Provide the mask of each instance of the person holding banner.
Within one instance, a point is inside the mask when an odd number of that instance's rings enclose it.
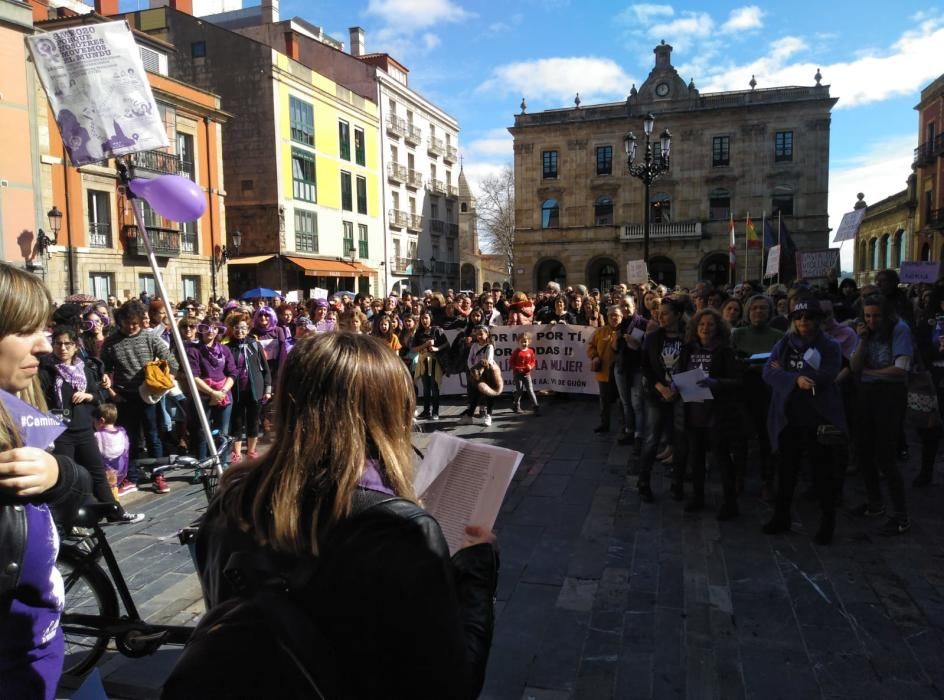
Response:
[[[443,368],[439,358],[440,353],[448,349],[450,345],[447,337],[440,327],[433,325],[431,311],[425,308],[419,315],[419,324],[410,345],[413,352],[417,353],[417,361],[414,374],[422,383],[424,398],[424,408],[418,419],[439,420],[440,397],[439,388],[443,375]]]
[[[615,305],[609,308],[607,314],[608,325],[596,330],[591,337],[587,347],[587,353],[599,387],[599,406],[600,424],[594,429],[594,433],[608,433],[610,429],[612,403],[617,399],[616,382],[613,377],[614,363],[617,356],[617,342],[619,338],[619,329],[623,319],[623,312],[619,306]],[[624,414],[624,433],[629,431],[629,416]]]
[[[55,566],[59,541],[49,506],[68,512],[90,497],[89,475],[68,457],[51,455],[44,449],[62,428],[23,428],[26,409],[41,417],[46,407],[38,376],[40,357],[52,351],[44,331],[52,309],[51,295],[37,276],[0,261],[0,390],[0,455],[0,550],[5,564],[0,579],[0,694],[5,698],[55,698],[64,656],[63,637],[58,623],[63,605],[62,580]]]

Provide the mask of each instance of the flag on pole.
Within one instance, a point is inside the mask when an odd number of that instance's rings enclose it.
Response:
[[[751,220],[750,214],[748,213],[746,221],[746,232],[747,248],[762,248],[762,242],[755,229]]]
[[[733,283],[733,276],[736,271],[736,249],[735,228],[735,224],[732,211],[730,225],[729,259],[729,264],[732,280]]]

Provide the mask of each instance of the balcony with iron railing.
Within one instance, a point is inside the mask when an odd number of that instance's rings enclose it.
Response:
[[[394,209],[390,209],[388,212],[388,222],[391,227],[400,228],[406,228],[409,223],[409,214],[405,211]]]
[[[422,130],[410,123],[407,123],[404,137],[407,142],[415,145],[422,142]]]
[[[386,129],[387,133],[397,137],[404,137],[407,133],[406,122],[401,118],[394,116],[388,116],[386,123]]]
[[[189,254],[198,254],[198,238],[196,230],[192,231],[183,230],[180,232],[181,248],[181,252]]]
[[[395,274],[408,275],[414,274],[414,267],[418,261],[414,258],[398,256],[393,258],[393,268]]]
[[[193,162],[181,159],[180,162],[180,170],[179,174],[185,176],[191,180],[195,180],[195,168]]]
[[[447,184],[447,197],[452,198],[450,199],[455,199],[459,197],[459,189],[456,185]]]
[[[937,135],[925,142],[919,145],[914,151],[913,166],[917,167],[932,163],[936,157],[944,155],[944,133]]]
[[[388,163],[387,172],[388,179],[397,182],[405,182],[407,179],[407,168],[397,163],[393,162],[394,163]]]
[[[445,195],[447,192],[446,186],[444,182],[436,179],[432,179],[427,182],[427,190],[434,194],[441,195]]]
[[[110,222],[89,222],[89,246],[93,248],[112,248],[112,228]]]
[[[450,235],[457,236],[459,232],[459,227],[457,223],[447,223],[447,233]]]
[[[415,214],[409,214],[409,221],[407,225],[408,229],[418,231],[422,231],[423,220],[423,216]]]
[[[443,160],[448,163],[455,163],[458,158],[458,152],[456,147],[449,145],[445,146],[445,152],[443,156]]]
[[[440,234],[444,232],[445,228],[445,222],[440,219],[430,219],[430,229],[432,233]]]
[[[173,229],[157,228],[148,226],[148,231],[155,256],[160,257],[178,257],[181,251],[180,238],[180,231]],[[147,250],[143,239],[139,234],[137,225],[126,225],[124,229],[125,243],[125,253],[129,255],[146,256]]]
[[[136,152],[131,155],[131,162],[134,169],[147,171],[162,174],[183,174],[192,178],[192,175],[183,171],[180,158],[176,154],[155,150]]]
[[[410,169],[407,174],[406,183],[407,187],[414,189],[420,189],[423,185],[423,179],[422,175],[418,170]]]
[[[459,272],[459,263],[447,263],[447,275],[452,276],[458,276]]]
[[[438,156],[443,155],[445,151],[445,147],[444,143],[441,139],[431,136],[428,140],[427,149],[428,153]]]
[[[690,240],[702,238],[702,222],[678,222],[676,223],[659,223],[650,225],[650,240]],[[643,224],[628,224],[621,227],[620,240],[624,242],[643,241],[645,228]]]

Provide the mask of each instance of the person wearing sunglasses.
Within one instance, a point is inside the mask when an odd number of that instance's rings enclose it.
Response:
[[[233,356],[229,348],[221,343],[219,339],[227,328],[219,324],[209,323],[202,323],[197,326],[198,342],[187,347],[187,358],[191,368],[199,394],[212,429],[224,437],[229,435],[229,427],[232,410],[232,397],[230,393],[237,373]],[[197,458],[202,459],[207,457],[208,447],[204,430],[196,429],[196,442]],[[229,463],[229,453],[222,456],[225,463]]]
[[[231,433],[234,437],[231,458],[233,464],[242,459],[242,443],[245,438],[247,445],[247,457],[254,460],[258,455],[256,448],[260,429],[261,407],[269,402],[272,396],[272,376],[261,344],[249,335],[250,328],[248,318],[241,316],[231,316],[232,322],[230,328],[231,336],[228,347],[233,356],[236,372],[232,390],[233,401]]]
[[[821,520],[813,541],[820,545],[831,544],[835,525],[836,496],[841,484],[838,461],[833,459],[829,445],[820,439],[820,435],[838,432],[841,436],[848,433],[841,395],[836,380],[842,366],[842,356],[839,344],[823,332],[821,325],[823,314],[819,300],[809,293],[801,293],[795,297],[790,317],[791,325],[786,335],[774,345],[763,371],[763,379],[771,387],[771,398],[767,424],[771,449],[780,456],[778,468],[779,481],[774,516],[762,527],[765,534],[776,534],[788,531],[792,528],[791,505],[804,450],[808,455],[821,507]]]

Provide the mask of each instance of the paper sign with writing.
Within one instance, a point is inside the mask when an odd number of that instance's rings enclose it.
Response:
[[[66,426],[57,419],[42,412],[8,392],[0,390],[0,400],[19,432],[25,446],[46,449],[66,430]]]
[[[768,252],[767,265],[764,277],[766,278],[775,276],[779,274],[780,254],[782,248],[778,245],[777,245],[770,248]]]
[[[839,243],[848,240],[854,239],[866,211],[865,207],[861,208],[845,214],[844,215],[833,239],[833,243]]]
[[[933,284],[939,279],[940,261],[904,261],[901,263],[900,276],[901,282],[910,284],[923,283]]]
[[[293,291],[290,291],[285,294],[284,301],[287,303],[299,303],[299,292],[296,290]]]
[[[328,299],[328,290],[315,287],[311,290],[310,297],[312,299]]]
[[[804,278],[825,278],[830,271],[838,271],[840,250],[836,249],[828,249],[796,252],[796,260],[797,276]]]
[[[643,260],[632,260],[627,262],[626,275],[626,284],[645,284],[649,282],[649,275],[646,262]]]
[[[25,39],[53,111],[65,146],[73,164],[78,165],[100,161],[111,157],[169,146],[167,134],[152,93],[137,45],[126,22],[116,21],[81,26],[38,34]]]

